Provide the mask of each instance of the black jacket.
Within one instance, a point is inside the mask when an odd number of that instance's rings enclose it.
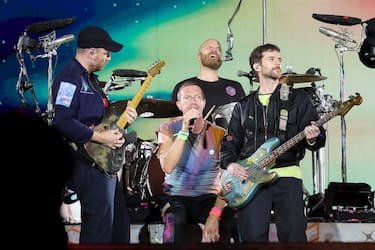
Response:
[[[270,98],[269,105],[265,108],[260,102],[258,96],[258,91],[254,91],[237,103],[233,111],[231,120],[228,127],[228,132],[227,136],[223,138],[221,145],[220,164],[223,169],[226,169],[228,164],[249,157],[268,139],[275,137],[280,139],[280,145],[300,132],[312,121],[317,121],[319,117],[309,94],[303,89],[291,89],[289,96],[289,101],[280,101],[280,84]],[[324,128],[320,127],[321,133],[318,137],[315,144],[311,146],[307,142],[305,138],[278,157],[274,167],[282,167],[294,165],[299,165],[300,160],[304,157],[306,148],[312,150],[316,150],[325,145],[325,141],[326,137]],[[280,111],[282,109],[288,110],[287,129],[283,131],[279,129]]]

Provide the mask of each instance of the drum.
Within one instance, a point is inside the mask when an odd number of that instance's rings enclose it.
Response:
[[[151,156],[148,162],[146,167],[147,169],[147,181],[146,185],[148,194],[148,199],[153,200],[158,200],[161,194],[162,194],[163,188],[164,177],[165,175],[161,167],[159,159],[157,155],[157,149],[156,149]]]

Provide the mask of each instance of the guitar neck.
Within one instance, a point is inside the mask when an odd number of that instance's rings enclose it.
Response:
[[[303,131],[301,131],[293,137],[291,138],[286,142],[277,148],[264,158],[259,161],[258,160],[257,166],[262,167],[260,168],[267,166],[277,159],[279,156],[291,148],[299,142],[303,140],[306,136]],[[339,110],[334,110],[323,117],[317,121],[316,120],[316,125],[319,127],[330,120],[338,114],[340,113]]]
[[[136,108],[142,99],[146,91],[150,85],[153,78],[149,73],[148,76],[142,84],[141,87],[128,105],[129,106],[133,108]],[[125,127],[128,122],[128,120],[125,112],[126,110],[125,108],[125,110],[120,116],[116,123],[116,125],[120,128],[125,128]]]

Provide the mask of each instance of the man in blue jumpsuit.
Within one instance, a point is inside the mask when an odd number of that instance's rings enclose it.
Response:
[[[99,130],[95,129],[101,123],[109,102],[99,85],[98,77],[94,73],[102,70],[111,59],[110,52],[118,52],[123,46],[113,40],[107,32],[100,27],[92,26],[84,29],[78,34],[76,55],[62,70],[54,81],[52,88],[55,114],[53,124],[69,142],[74,143],[78,149],[82,149],[88,143],[95,143],[111,150],[120,149],[126,144],[123,128],[111,128]],[[72,187],[77,193],[81,203],[81,214],[82,220],[80,236],[80,243],[130,243],[130,225],[123,192],[119,185],[118,177],[116,172],[109,172],[87,156],[82,150],[76,150],[74,154],[75,158],[75,164],[72,177]],[[137,116],[136,110],[128,106],[125,113],[128,120],[127,125],[131,124]]]

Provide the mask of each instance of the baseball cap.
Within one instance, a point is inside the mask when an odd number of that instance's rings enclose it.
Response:
[[[122,49],[123,45],[112,40],[112,39],[108,33],[103,29],[99,27],[95,26],[90,26],[85,28],[79,33],[77,42],[77,46],[80,48],[103,48],[112,52],[116,52]]]

